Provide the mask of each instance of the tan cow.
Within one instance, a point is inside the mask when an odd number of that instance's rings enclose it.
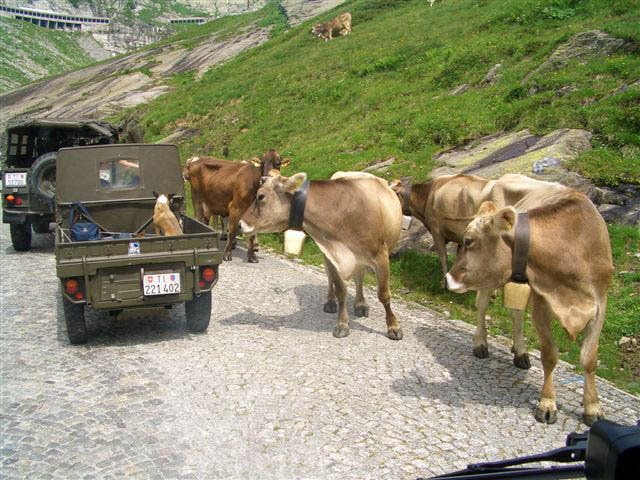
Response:
[[[399,238],[401,227],[401,205],[393,191],[377,178],[341,178],[325,181],[312,181],[306,184],[307,173],[299,173],[291,177],[273,177],[266,179],[258,191],[256,201],[244,214],[241,221],[242,231],[247,233],[280,232],[290,227],[289,222],[294,194],[309,185],[302,223],[303,230],[315,240],[324,255],[330,290],[324,311],[335,312],[337,298],[338,319],[333,334],[337,338],[349,335],[349,319],[346,309],[346,282],[355,277],[358,293],[355,306],[355,315],[364,316],[369,311],[361,291],[364,272],[368,266],[376,272],[378,286],[378,298],[385,308],[388,338],[400,340],[404,334],[391,308],[389,282],[389,253]],[[331,284],[336,288],[332,293]]]
[[[154,191],[153,194],[156,199],[156,204],[154,208],[153,221],[156,235],[165,235],[169,236],[182,235],[183,231],[177,218],[170,208],[170,203],[174,194],[159,194]]]
[[[313,35],[320,38],[324,38],[325,41],[331,40],[334,34],[341,36],[345,36],[351,33],[352,28],[351,23],[351,14],[347,12],[336,17],[332,20],[323,24],[316,24],[311,31]]]
[[[191,182],[192,197],[197,220],[200,214],[207,223],[209,215],[217,215],[228,218],[229,233],[223,258],[231,261],[231,252],[237,234],[238,222],[242,214],[255,199],[255,195],[260,184],[261,177],[271,175],[290,163],[289,159],[284,161],[276,150],[269,150],[259,161],[257,166],[247,163],[239,163],[207,157],[200,157],[196,160],[190,160],[183,170],[183,177]],[[255,254],[255,235],[249,237],[248,256],[248,262],[257,263],[257,258]]]
[[[520,174],[508,174],[497,180],[491,180],[475,175],[458,174],[442,176],[428,182],[408,185],[396,180],[391,183],[391,187],[397,194],[403,204],[403,213],[418,218],[431,233],[438,253],[443,273],[441,283],[444,289],[445,283],[445,276],[448,270],[446,244],[450,241],[458,244],[458,252],[462,245],[465,230],[480,206],[485,201],[492,201],[498,206],[513,205],[530,192],[543,186],[553,189],[563,187],[558,184],[538,181]],[[473,339],[473,354],[479,358],[487,358],[489,354],[485,318],[492,290],[480,290],[476,296],[477,318],[477,327]],[[525,369],[530,368],[530,360],[526,350],[523,327],[524,320],[522,311],[511,311],[513,327],[513,342],[514,366]]]
[[[470,290],[490,290],[502,287],[511,277],[515,230],[520,221],[517,213],[528,212],[530,232],[526,272],[531,290],[530,303],[533,323],[539,337],[544,380],[540,401],[534,415],[539,422],[554,423],[558,418],[552,374],[557,362],[558,351],[551,334],[551,320],[557,319],[573,341],[584,330],[581,358],[585,378],[583,403],[584,407],[583,420],[588,426],[602,416],[595,384],[595,375],[599,337],[605,316],[607,301],[607,291],[613,271],[610,242],[605,222],[589,199],[585,195],[566,188],[548,188],[543,186],[528,194],[513,206],[499,208],[491,202],[483,203],[474,219],[465,230],[463,251],[446,277],[448,289],[460,293]]]

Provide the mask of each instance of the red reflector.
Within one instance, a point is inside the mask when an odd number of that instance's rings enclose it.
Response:
[[[205,287],[206,285],[205,281],[201,280],[199,282],[199,286],[201,287]]]
[[[77,293],[81,293],[82,292],[78,292],[79,286],[79,284],[77,280],[73,279],[70,279],[65,282],[65,290],[69,295],[73,295]]]
[[[15,204],[18,206],[22,205],[22,200],[19,196],[18,198],[16,198]]]
[[[15,200],[15,199],[14,195],[7,195],[6,197],[6,201],[9,202],[14,202]]]
[[[82,292],[77,292],[75,296],[76,299],[81,300],[85,297],[84,296]]]
[[[213,268],[207,267],[202,270],[202,274],[201,275],[203,280],[207,282],[208,283],[212,283],[215,278],[215,272]]]

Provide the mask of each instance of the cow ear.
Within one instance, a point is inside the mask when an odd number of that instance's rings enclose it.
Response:
[[[476,215],[477,216],[488,216],[493,214],[497,209],[496,205],[492,202],[490,201],[486,201],[481,204],[481,205]]]
[[[281,166],[282,167],[280,168],[289,166],[291,163],[291,159],[287,158],[286,158],[282,161]]]
[[[294,175],[286,179],[284,184],[284,188],[285,192],[293,194],[296,190],[300,188],[307,179],[307,174],[303,172]]]
[[[156,191],[154,191],[152,192],[154,197],[157,199],[159,195]]]
[[[257,157],[253,157],[251,160],[251,164],[256,167],[260,168],[261,167],[261,163],[259,158]]]
[[[399,179],[395,179],[389,183],[389,187],[395,191],[398,191],[402,186],[402,181]]]
[[[492,226],[497,233],[508,232],[512,230],[515,225],[517,214],[516,210],[512,206],[508,206],[499,210],[492,216],[491,221]]]

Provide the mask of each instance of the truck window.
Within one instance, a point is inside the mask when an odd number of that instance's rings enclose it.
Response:
[[[101,188],[109,190],[116,189],[124,189],[138,186],[140,183],[140,166],[138,160],[122,159],[111,159],[99,161],[99,181]]]

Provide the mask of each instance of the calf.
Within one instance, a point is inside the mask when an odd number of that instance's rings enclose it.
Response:
[[[337,35],[344,36],[350,34],[352,29],[351,24],[351,14],[347,12],[336,17],[332,20],[323,24],[316,24],[311,31],[314,36],[322,38],[326,41],[331,40],[333,37],[334,31]]]
[[[189,160],[183,171],[183,176],[190,181],[194,208],[198,220],[204,219],[208,224],[208,216],[213,215],[228,216],[228,225],[229,231],[226,248],[223,256],[224,260],[231,260],[232,256],[231,252],[237,233],[239,219],[246,209],[254,202],[256,193],[260,184],[261,177],[279,173],[280,168],[289,164],[288,160],[283,161],[279,153],[275,150],[269,150],[258,160],[252,163],[239,163],[207,157],[200,157],[196,160]],[[249,237],[248,256],[248,261],[252,263],[258,262],[255,252],[255,234]],[[198,208],[202,217],[198,219]]]
[[[484,202],[464,233],[464,248],[446,278],[448,289],[461,293],[470,290],[490,290],[502,287],[512,277],[512,260],[515,242],[515,232],[526,219],[517,214],[527,212],[530,235],[529,234],[526,274],[531,290],[530,302],[533,322],[540,341],[541,359],[544,371],[544,381],[540,401],[533,416],[540,422],[553,423],[558,419],[552,373],[557,362],[558,351],[551,334],[551,320],[557,319],[573,341],[581,331],[585,332],[581,352],[581,361],[584,371],[583,421],[589,425],[602,416],[595,384],[598,343],[606,312],[607,292],[613,270],[610,242],[605,222],[586,195],[564,188],[540,187],[526,195],[514,205],[499,208],[492,202]]]
[[[520,174],[508,174],[497,180],[491,180],[475,175],[443,175],[429,182],[409,185],[396,180],[391,183],[391,187],[397,194],[403,205],[403,213],[418,218],[430,232],[439,256],[442,270],[441,286],[445,287],[445,276],[448,270],[446,244],[450,241],[458,244],[458,253],[462,247],[464,232],[483,201],[491,201],[500,207],[514,204],[530,192],[543,186],[549,189],[564,188],[559,185],[535,180]],[[477,316],[477,328],[473,337],[474,355],[479,358],[487,358],[489,354],[485,318],[492,290],[479,290],[476,298]],[[522,311],[512,310],[514,366],[525,369],[530,368],[530,360],[526,350],[523,328],[524,319]]]
[[[154,208],[153,221],[156,235],[160,235],[163,234],[169,236],[182,235],[183,233],[177,218],[170,208],[170,203],[174,194],[159,194],[154,191],[153,194],[156,199],[156,203]]]
[[[247,233],[278,232],[294,227],[303,229],[316,242],[323,253],[330,289],[324,311],[334,312],[337,297],[338,320],[332,335],[339,338],[349,335],[349,318],[345,306],[347,281],[355,276],[359,292],[356,299],[355,314],[361,316],[369,311],[361,291],[363,274],[368,266],[375,270],[378,284],[378,298],[385,308],[388,338],[400,340],[404,334],[390,306],[389,272],[389,253],[399,238],[401,227],[401,205],[393,191],[378,179],[366,177],[356,178],[352,176],[333,180],[308,182],[306,173],[299,173],[291,177],[269,177],[258,190],[256,200],[244,214],[241,223],[242,230]],[[304,197],[306,191],[306,204],[299,199]]]

